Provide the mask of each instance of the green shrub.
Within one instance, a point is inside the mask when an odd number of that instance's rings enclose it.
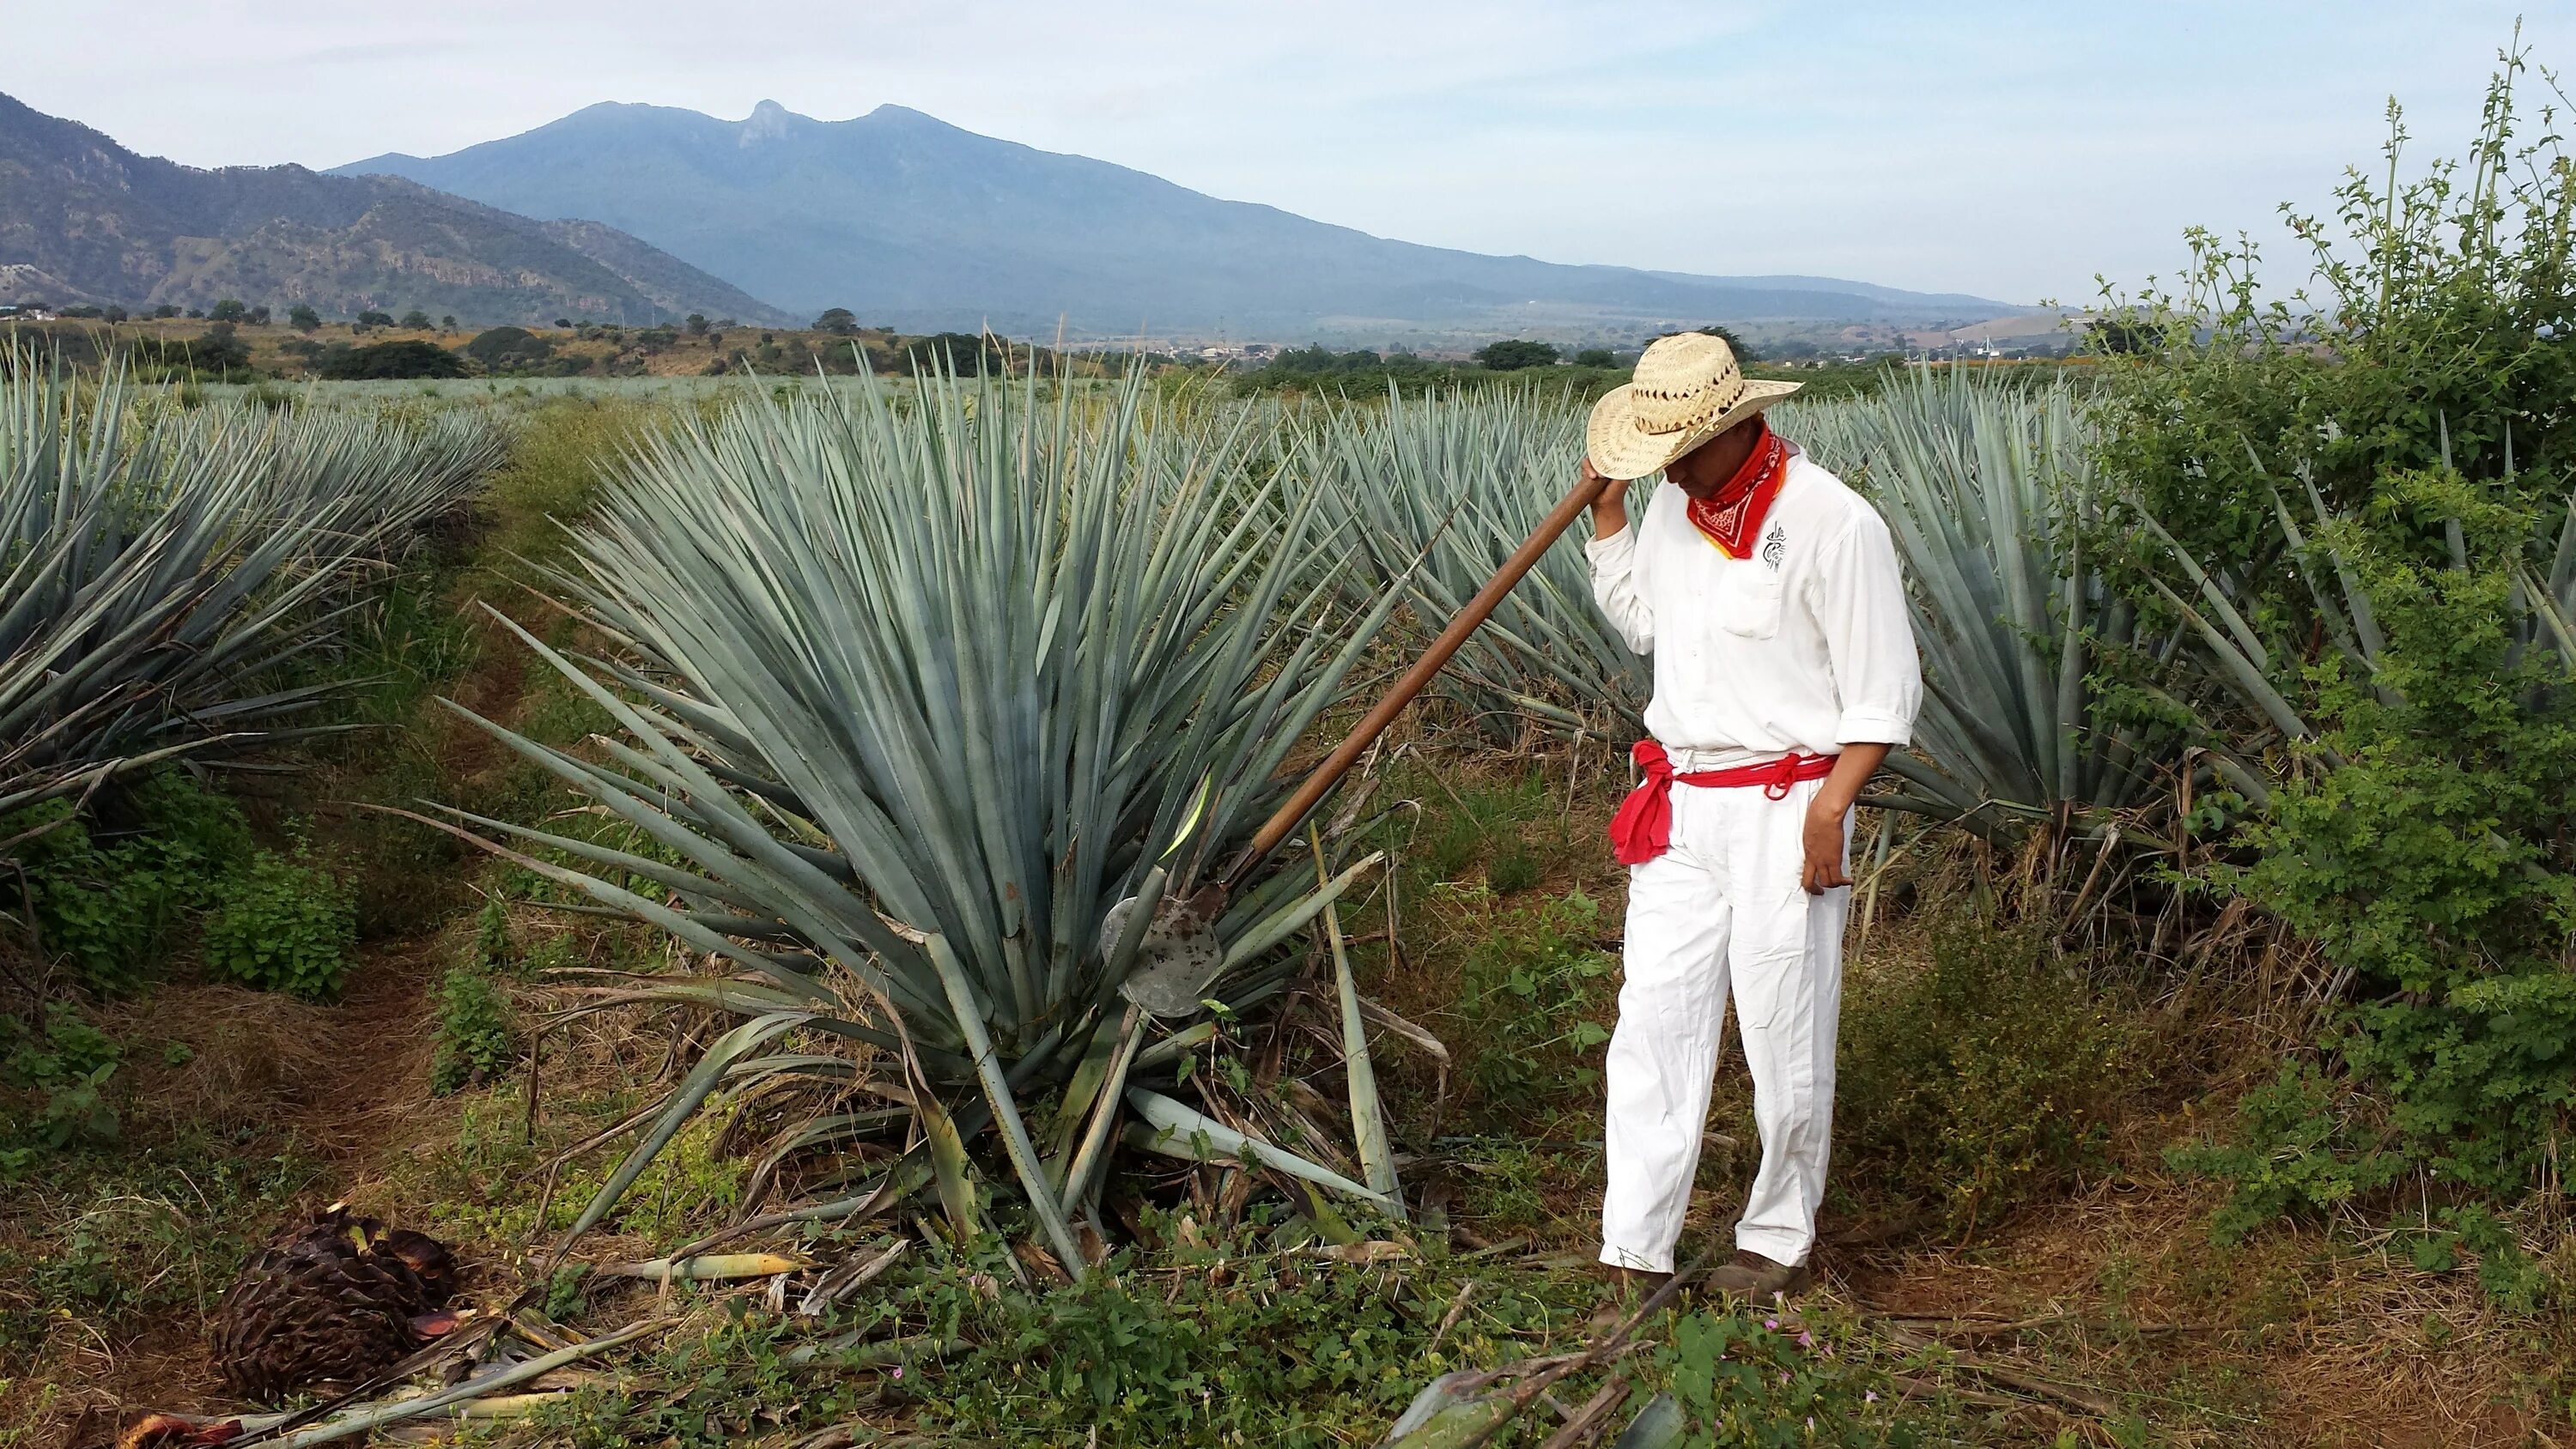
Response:
[[[2516,1196],[2543,1175],[2576,1093],[2576,978],[2567,971],[2567,943],[2576,929],[2576,692],[2558,655],[2519,641],[2518,572],[2535,520],[2446,472],[2384,475],[2375,503],[2329,530],[2338,560],[2369,598],[2381,638],[2366,674],[2331,661],[2313,672],[2321,737],[2304,752],[2319,766],[2282,782],[2267,816],[2246,832],[2260,859],[2220,875],[2321,948],[2360,988],[2343,1018],[2342,1054],[2359,1078],[2389,1094],[2403,1151],[2442,1177],[2495,1195]]]
[[[164,771],[94,801],[91,813],[77,817],[69,801],[54,801],[0,822],[0,839],[50,823],[52,827],[16,848],[36,941],[49,958],[64,962],[87,989],[104,992],[130,991],[166,960],[183,917],[213,900],[223,878],[251,850],[248,823],[238,806],[176,771]]]
[[[2535,1313],[2562,1289],[2549,1264],[2533,1258],[2502,1219],[2482,1205],[2471,1203],[2442,1208],[2437,1219],[2443,1226],[2418,1238],[2412,1255],[2417,1266],[2427,1271],[2448,1272],[2458,1268],[2458,1253],[2464,1250],[2476,1256],[2478,1282],[2491,1301],[2518,1315]]]
[[[1905,1446],[1924,1442],[1921,1428],[1902,1419],[1886,1375],[1859,1362],[1859,1335],[1824,1326],[1821,1315],[1809,1315],[1806,1325],[1784,1326],[1756,1310],[1730,1313],[1699,1312],[1677,1318],[1655,1360],[1689,1435],[1670,1441],[1697,1449],[1765,1449],[1827,1445]]]
[[[1599,928],[1600,904],[1580,892],[1496,908],[1465,963],[1456,1026],[1443,1032],[1462,1055],[1462,1072],[1479,1114],[1492,1121],[1530,1124],[1569,1094],[1580,1097],[1594,1093],[1601,1080],[1601,1049],[1611,1034],[1601,1021],[1611,1013],[1615,960],[1592,944]]]
[[[2120,502],[2102,520],[2096,540],[2156,638],[2201,587],[2141,511],[2231,596],[2226,643],[2158,662],[2150,693],[2193,721],[2214,760],[2248,762],[2269,798],[2250,827],[2203,844],[2216,884],[2262,906],[2321,949],[2337,974],[2338,1047],[2356,1082],[2387,1098],[2394,1151],[2442,1178],[2508,1199],[2548,1180],[2576,1100],[2576,984],[2567,943],[2576,933],[2576,692],[2553,636],[2532,617],[2532,582],[2551,578],[2555,543],[2576,468],[2576,164],[2513,93],[2528,62],[2517,46],[2493,81],[2467,159],[2408,166],[2394,115],[2385,165],[2349,171],[2329,216],[2289,218],[2311,266],[2307,285],[2259,275],[2253,242],[2227,249],[2200,232],[2181,289],[2109,317],[2103,335],[2137,351],[2103,360],[2104,465]],[[2308,1201],[2309,1187],[2286,1183],[2238,1203]]]
[[[511,968],[514,957],[507,900],[503,894],[495,892],[488,895],[476,918],[476,935],[471,947],[471,965],[477,970],[487,973],[503,972]]]
[[[1847,989],[1840,1041],[1835,1127],[1838,1187],[1886,1195],[1901,1205],[1937,1205],[1951,1232],[1965,1234],[2074,1174],[2097,1156],[2124,1093],[2144,1081],[2143,1031],[2126,1011],[2098,994],[2079,972],[2057,960],[2045,936],[2033,930],[2005,931],[1983,920],[1955,919],[1936,927],[1927,971],[1864,980]]]
[[[0,1104],[8,1108],[0,1114],[0,1181],[12,1180],[31,1168],[43,1150],[61,1150],[81,1142],[113,1140],[118,1134],[118,1117],[102,1091],[121,1061],[122,1049],[117,1042],[82,1019],[67,1003],[50,1003],[42,1035],[34,1034],[13,1017],[0,1017]]]
[[[205,928],[203,948],[207,966],[217,974],[256,988],[283,991],[307,1000],[336,999],[344,985],[356,937],[355,893],[352,887],[301,844],[290,854],[260,850],[245,872],[223,884]]]
[[[491,980],[474,970],[459,968],[448,972],[440,989],[437,1045],[431,1072],[431,1091],[440,1096],[469,1085],[479,1085],[507,1074],[517,1056],[508,1002]]]
[[[2289,1214],[2315,1215],[2394,1182],[2406,1169],[2402,1155],[2385,1150],[2359,1119],[2367,1107],[2309,1063],[2286,1063],[2275,1079],[2249,1092],[2239,1104],[2233,1127],[2221,1137],[2177,1146],[2166,1151],[2166,1162],[2176,1170],[2216,1178],[2230,1184],[2230,1196],[2213,1215],[2212,1232],[2220,1243],[2231,1244],[2257,1228]]]

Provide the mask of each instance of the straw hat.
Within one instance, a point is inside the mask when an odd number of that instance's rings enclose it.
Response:
[[[1593,407],[1587,430],[1587,452],[1594,467],[1610,478],[1625,480],[1650,475],[1751,415],[1799,389],[1800,383],[1746,380],[1728,342],[1716,336],[1691,331],[1658,339],[1644,349],[1630,383],[1611,390]]]

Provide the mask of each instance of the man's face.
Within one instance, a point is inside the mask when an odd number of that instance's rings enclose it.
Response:
[[[1665,477],[1696,500],[1712,497],[1743,464],[1760,422],[1759,414],[1739,423],[1665,466]]]

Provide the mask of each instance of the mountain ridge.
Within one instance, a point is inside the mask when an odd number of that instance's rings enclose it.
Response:
[[[789,320],[764,302],[614,229],[583,219],[535,220],[399,178],[339,176],[298,165],[197,168],[135,153],[95,129],[0,96],[0,299],[205,307],[227,296],[282,312],[299,302],[336,315],[415,308],[486,322],[535,322],[566,314],[639,324],[704,311],[760,322]]]
[[[1387,239],[1254,202],[1221,199],[1119,164],[982,135],[893,102],[843,121],[820,121],[765,100],[736,122],[673,106],[600,101],[528,131],[429,158],[393,152],[332,168],[339,175],[396,175],[531,217],[585,216],[629,232],[691,264],[795,310],[848,305],[867,319],[913,330],[989,323],[1003,330],[1117,336],[1147,331],[1225,331],[1290,339],[1313,334],[1649,332],[1673,326],[1772,320],[1812,325],[1980,320],[2027,309],[1961,294],[1926,294],[1832,278],[1712,276],[1491,255]]]

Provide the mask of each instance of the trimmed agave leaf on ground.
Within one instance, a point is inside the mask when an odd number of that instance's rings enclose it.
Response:
[[[874,382],[847,393],[751,399],[644,444],[610,482],[561,593],[619,657],[589,660],[526,642],[613,715],[622,734],[588,758],[484,725],[602,805],[648,843],[635,850],[458,812],[469,825],[541,850],[521,858],[556,881],[671,932],[705,964],[696,973],[635,979],[622,996],[712,1005],[743,1023],[711,1047],[573,1231],[596,1224],[643,1166],[729,1078],[810,1076],[828,1091],[847,1085],[851,1062],[817,1042],[856,1047],[910,1107],[911,1145],[883,1177],[817,1214],[895,1200],[935,1181],[954,1212],[972,1210],[964,1146],[992,1125],[1048,1244],[1071,1272],[1084,1269],[1069,1228],[1094,1197],[1123,1106],[1174,1069],[1118,994],[1139,942],[1100,940],[1113,902],[1191,889],[1217,873],[1285,791],[1278,772],[1394,607],[1391,594],[1353,622],[1323,561],[1342,548],[1309,487],[1242,462],[1260,444],[1241,409],[1199,409],[1163,418],[1138,378],[1108,389],[931,375],[901,404]],[[1216,929],[1226,956],[1205,994],[1235,1012],[1279,991],[1296,965],[1272,950],[1353,881],[1290,858],[1236,893]],[[1022,1102],[1050,1094],[1058,1106],[1034,1131]],[[1255,1143],[1273,1167],[1291,1154]]]

